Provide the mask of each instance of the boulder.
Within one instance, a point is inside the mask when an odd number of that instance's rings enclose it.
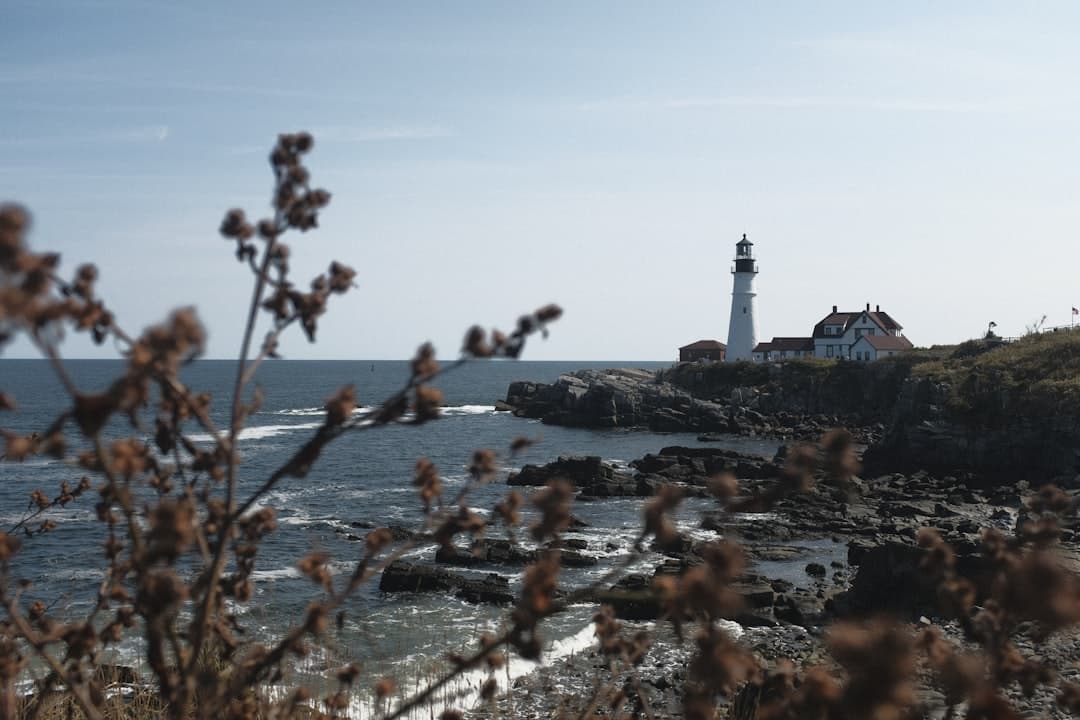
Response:
[[[837,608],[841,613],[861,616],[889,612],[904,618],[916,619],[923,615],[934,617],[938,615],[938,599],[936,584],[918,567],[925,551],[912,543],[888,541],[857,553],[858,566],[850,590],[837,599]],[[991,578],[980,556],[969,552],[957,552],[956,573],[974,583],[977,598],[985,598]],[[851,560],[851,546],[849,546],[849,563]]]
[[[469,602],[505,605],[514,601],[507,578],[491,573],[481,577],[467,577],[439,568],[399,560],[392,563],[383,572],[380,579],[379,589],[384,592],[447,592]]]

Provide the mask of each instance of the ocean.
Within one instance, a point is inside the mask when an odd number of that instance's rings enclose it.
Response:
[[[438,466],[448,498],[467,481],[467,466],[474,448],[491,448],[499,454],[500,480],[472,493],[469,505],[485,515],[506,492],[505,475],[526,463],[543,464],[561,455],[597,455],[621,465],[668,445],[699,445],[694,435],[622,429],[600,430],[567,429],[494,411],[512,380],[553,381],[561,374],[585,368],[623,367],[662,368],[669,363],[478,361],[464,365],[434,382],[446,396],[442,419],[420,426],[393,426],[345,435],[329,446],[306,479],[286,479],[260,503],[276,510],[279,527],[261,547],[256,563],[254,600],[236,608],[249,638],[272,639],[281,635],[317,594],[317,588],[296,569],[296,560],[315,550],[330,554],[335,572],[347,573],[362,552],[364,525],[420,527],[423,509],[410,480],[417,457],[428,457]],[[330,631],[324,645],[292,667],[289,682],[318,682],[324,671],[355,660],[364,668],[360,688],[389,673],[419,683],[439,672],[446,652],[469,646],[480,632],[500,629],[506,609],[471,604],[440,594],[382,594],[376,580],[363,588],[347,605],[343,625]],[[256,381],[265,391],[265,401],[241,435],[240,498],[253,489],[322,423],[322,404],[342,385],[353,384],[362,405],[374,405],[401,388],[408,378],[407,361],[271,361],[260,369]],[[104,526],[96,520],[93,492],[64,508],[49,511],[57,530],[27,540],[11,566],[12,576],[32,582],[24,597],[43,600],[57,617],[88,612],[102,578]],[[641,524],[641,499],[611,499],[575,503],[574,514],[588,524],[579,535],[601,562],[594,568],[563,570],[562,582],[568,588],[584,585],[633,552],[632,541]],[[0,390],[15,397],[19,409],[0,414],[0,427],[21,434],[44,430],[68,403],[47,362],[36,360],[0,360]],[[31,491],[41,488],[51,498],[65,479],[74,485],[84,473],[75,465],[36,457],[21,463],[0,461],[0,529],[7,530],[25,516]],[[191,389],[213,394],[215,423],[226,426],[235,363],[204,359],[183,370],[183,379]],[[572,652],[592,642],[591,607],[582,605],[544,623],[549,657]],[[121,361],[76,360],[66,363],[79,388],[100,391],[124,368]],[[766,456],[775,453],[777,441],[733,437],[709,444]],[[679,518],[682,528],[705,539],[716,535],[697,528],[697,517],[709,500],[687,501]],[[109,661],[135,665],[139,654],[137,637],[116,649]],[[519,568],[484,567],[456,572],[499,572],[519,587]],[[514,458],[509,457],[508,444],[519,435],[538,441]],[[408,552],[406,559],[431,562],[435,549],[429,546]],[[649,573],[660,558],[647,553],[630,567]],[[364,717],[373,705],[360,692],[351,715]],[[140,435],[149,445],[153,427],[151,407]],[[108,433],[128,432],[125,421],[111,424]],[[205,443],[210,439],[192,425],[192,437]],[[520,663],[513,672],[529,670]]]

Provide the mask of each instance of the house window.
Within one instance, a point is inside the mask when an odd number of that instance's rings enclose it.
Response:
[[[832,345],[827,345],[826,348],[826,357],[830,358],[834,356],[834,346]]]
[[[742,310],[743,310],[743,314],[746,314],[747,312],[747,308],[744,306]]]
[[[861,328],[857,328],[855,331],[855,337],[857,338],[862,337],[864,330]]]
[[[875,333],[875,329],[873,328],[869,328],[866,330],[866,334],[870,335],[874,335]]]

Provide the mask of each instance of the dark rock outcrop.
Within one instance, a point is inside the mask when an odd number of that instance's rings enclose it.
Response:
[[[662,448],[657,455],[648,454],[643,458],[630,464],[641,473],[657,474],[672,479],[679,479],[679,476],[707,477],[722,472],[728,472],[741,479],[766,479],[778,476],[778,468],[774,463],[765,458],[714,447],[695,447],[670,446]]]
[[[508,578],[492,573],[476,578],[468,577],[439,568],[398,560],[389,565],[383,572],[380,579],[379,589],[384,592],[446,592],[469,602],[505,605],[513,602],[514,598],[510,590]]]
[[[974,395],[976,406],[967,411],[957,408],[951,384],[928,378],[912,378],[905,383],[899,395],[894,416],[881,442],[868,449],[865,456],[866,467],[872,472],[925,470],[944,474],[975,473],[989,483],[1024,479],[1034,482],[1053,481],[1066,487],[1080,487],[1080,417],[1067,413],[1025,414],[1015,407],[1019,401],[1004,383],[996,385],[991,378],[976,378],[970,380],[978,388],[968,391]]]
[[[514,415],[542,419],[545,423],[578,427],[648,427],[658,432],[672,431],[731,432],[732,428],[727,408],[720,404],[695,398],[692,394],[669,383],[659,382],[652,371],[632,369],[612,369],[608,370],[585,370],[561,376],[553,383],[513,382],[508,388],[506,403],[514,407]]]
[[[612,606],[617,617],[626,620],[656,620],[665,612],[662,599],[654,589],[648,576],[640,574],[630,574],[608,589],[597,590],[590,597],[591,601]],[[744,625],[751,626],[772,625],[776,622],[772,615],[772,609],[777,596],[771,584],[764,578],[756,576],[745,576],[730,585],[730,589],[742,597],[746,610],[732,619]],[[680,569],[668,564],[657,568],[657,575],[677,574]]]
[[[486,539],[478,542],[470,549],[439,547],[436,551],[435,562],[468,567],[484,563],[518,566],[536,562],[540,551],[523,548],[505,539]],[[596,558],[573,549],[565,549],[560,551],[560,562],[565,567],[594,567],[598,562]]]
[[[579,457],[565,456],[543,466],[525,465],[520,472],[510,474],[507,480],[508,485],[542,486],[555,479],[567,480],[585,498],[622,497],[632,496],[645,497],[655,495],[659,488],[667,483],[682,486],[685,496],[705,496],[709,477],[721,472],[729,472],[741,479],[766,479],[776,477],[778,472],[776,463],[765,458],[718,448],[670,446],[631,463],[635,473],[624,472],[594,456]]]
[[[723,364],[690,373],[683,368],[661,373],[631,369],[584,370],[559,377],[554,383],[516,382],[510,384],[505,401],[517,416],[542,419],[544,423],[578,427],[640,427],[659,432],[692,432],[714,434],[767,435],[815,439],[832,427],[875,423],[885,416],[874,406],[855,402],[871,380],[858,381],[853,388],[845,386],[849,374],[862,378],[861,363],[845,363],[853,368],[826,372],[820,366],[800,364],[798,370],[777,370],[779,380],[770,378],[774,371],[762,366],[752,374],[765,385],[722,387],[694,382],[698,374],[723,373]],[[881,426],[855,428],[861,442],[878,436]],[[826,399],[843,387],[845,402],[829,403]],[[815,379],[824,373],[831,380],[822,383]],[[803,387],[808,383],[815,388],[812,392]]]
[[[721,363],[706,365],[681,365],[663,373],[662,379],[699,397],[724,398],[730,405],[743,407],[766,416],[785,414],[789,416],[832,416],[847,421],[841,424],[865,425],[885,421],[891,416],[901,386],[910,373],[910,364],[906,362],[827,362],[794,360],[788,362],[767,364]]]
[[[651,491],[640,486],[637,480],[630,474],[618,471],[612,464],[603,462],[599,456],[576,457],[572,456],[563,456],[554,461],[543,466],[525,465],[520,472],[510,474],[507,480],[507,485],[542,486],[552,480],[559,479],[569,481],[582,495],[598,497],[649,495]]]

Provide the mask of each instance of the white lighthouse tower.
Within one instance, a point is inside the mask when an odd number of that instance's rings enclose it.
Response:
[[[755,301],[754,280],[758,270],[753,254],[753,246],[744,233],[742,239],[736,245],[736,252],[732,273],[734,279],[726,356],[726,361],[752,360],[752,351],[757,343],[757,321],[755,309]]]

